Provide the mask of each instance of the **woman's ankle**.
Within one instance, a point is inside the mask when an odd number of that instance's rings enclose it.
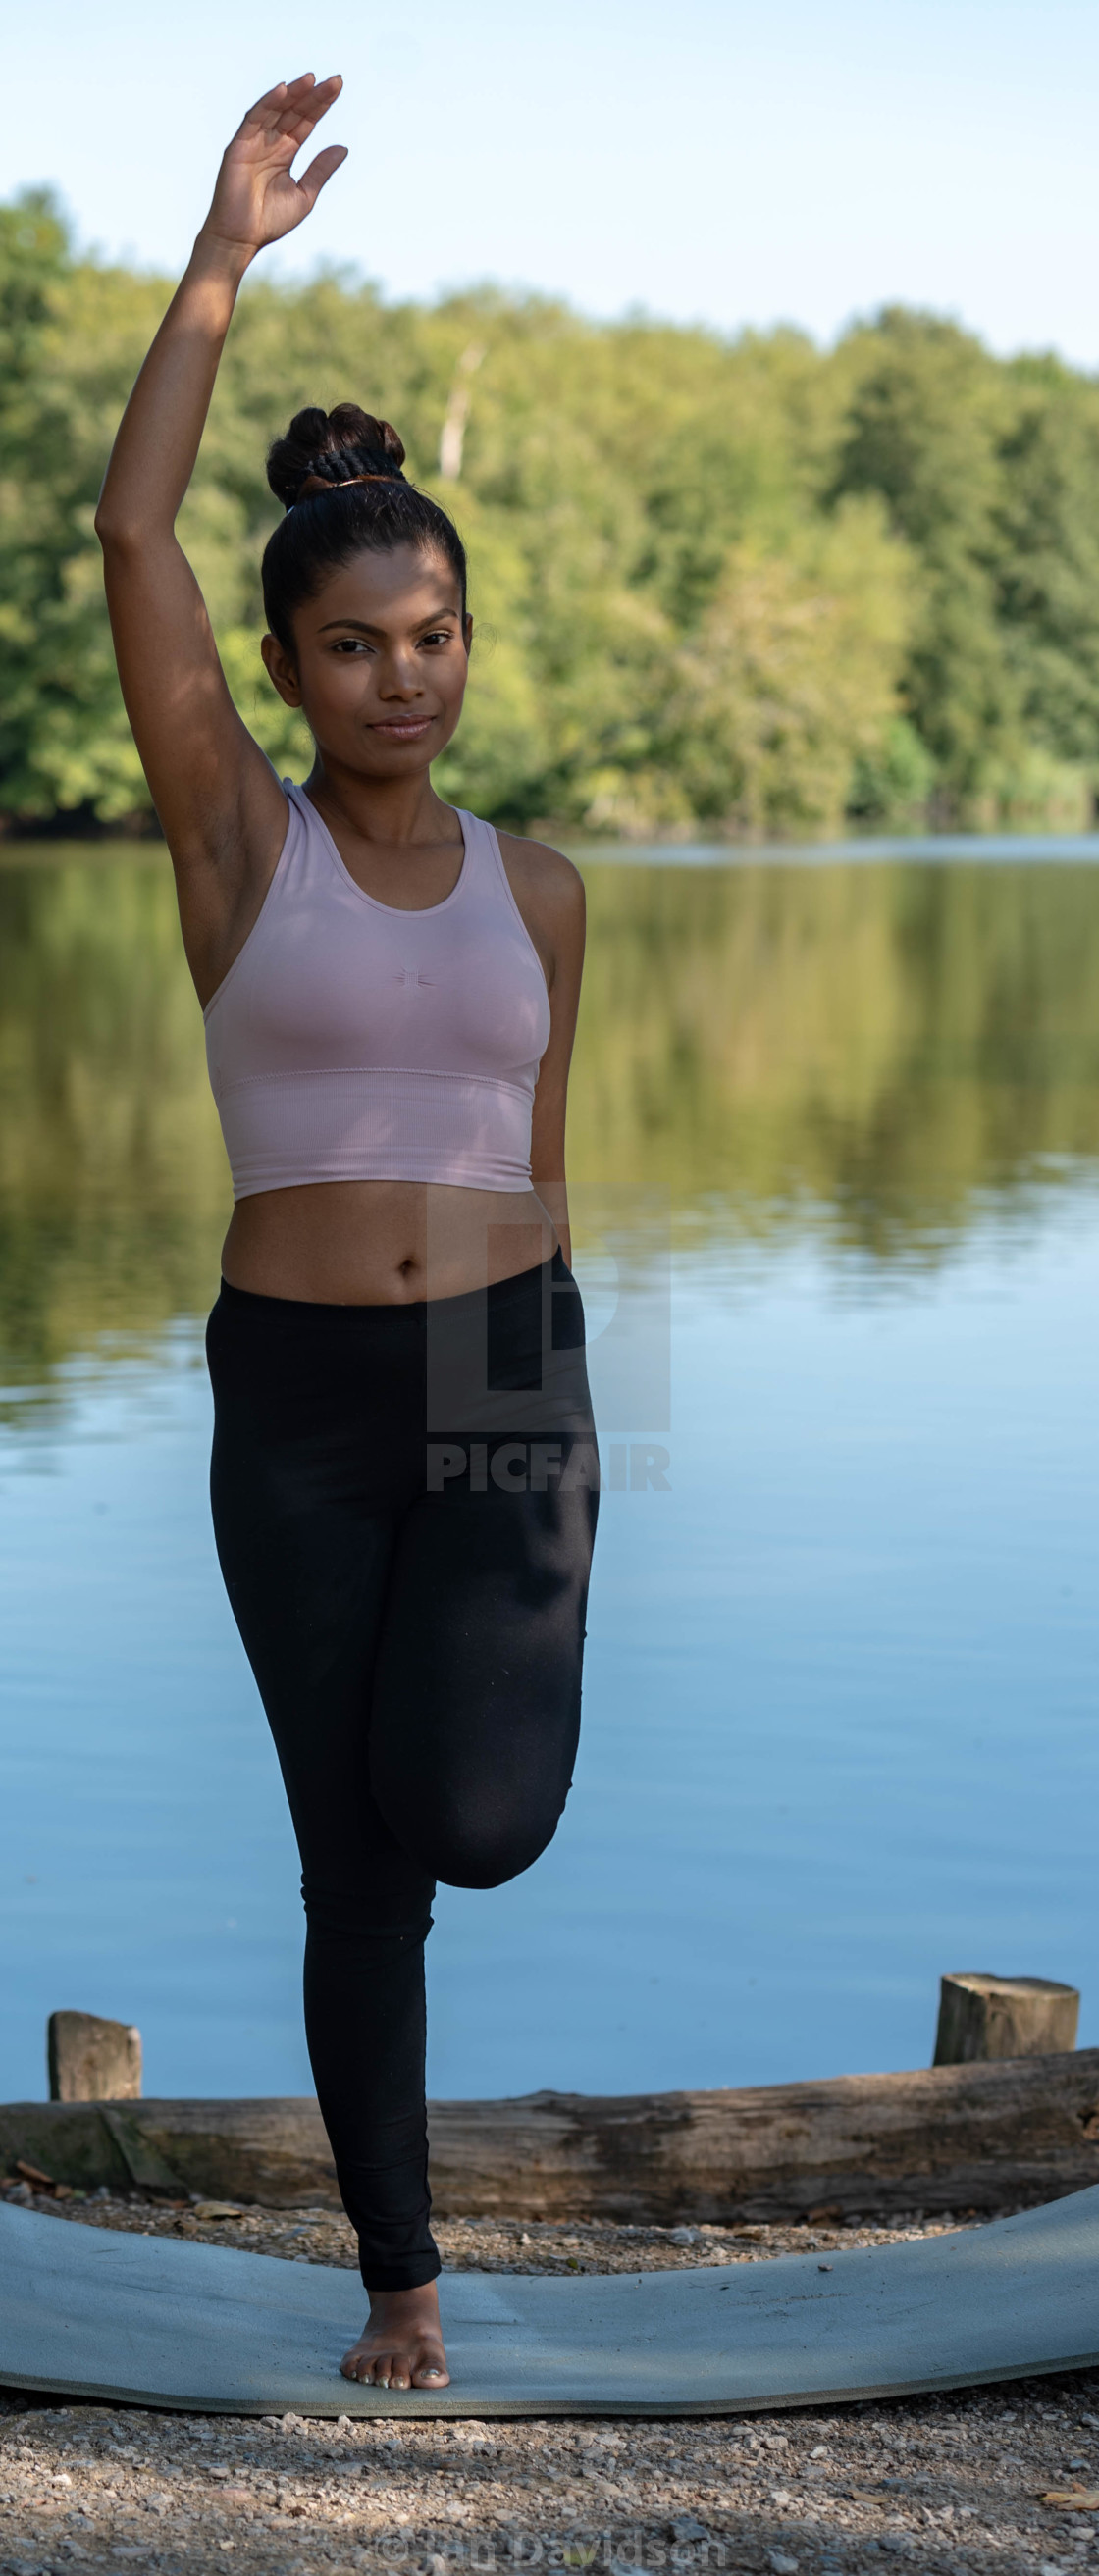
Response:
[[[437,2315],[438,2305],[437,2283],[434,2278],[426,2283],[380,2289],[372,2289],[366,2284],[371,2313],[399,2300],[410,2309],[415,2306]]]

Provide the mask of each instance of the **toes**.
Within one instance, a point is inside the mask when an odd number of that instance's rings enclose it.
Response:
[[[436,2387],[449,2384],[449,2374],[443,2366],[432,2361],[413,2362],[410,2355],[378,2354],[354,2349],[345,2355],[340,2367],[342,2375],[358,2382],[405,2393],[415,2386]]]

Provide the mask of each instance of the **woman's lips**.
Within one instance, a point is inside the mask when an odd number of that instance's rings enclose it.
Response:
[[[434,719],[428,715],[417,718],[382,720],[374,723],[370,728],[376,735],[396,741],[416,740],[429,729]]]

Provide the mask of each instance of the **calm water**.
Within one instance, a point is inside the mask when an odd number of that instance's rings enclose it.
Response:
[[[978,1966],[1070,1977],[1085,1989],[1081,2039],[1099,2041],[1095,1916],[1099,1292],[1099,874],[1093,845],[916,850],[897,853],[587,853],[590,947],[569,1134],[577,1247],[604,1455],[625,1489],[604,1493],[591,1603],[581,1762],[558,1840],[531,1874],[490,1895],[440,1890],[429,1955],[432,2089],[437,2095],[754,2082],[927,2061],[941,1969]],[[140,2022],[149,2093],[305,2091],[296,1862],[262,1714],[221,1592],[206,1510],[209,1404],[200,1343],[230,1197],[164,860],[157,852],[11,853],[0,867],[0,1492],[3,1537],[0,2095],[41,2095],[45,2013],[66,2004]],[[666,1490],[630,1490],[646,1453],[664,1453]]]

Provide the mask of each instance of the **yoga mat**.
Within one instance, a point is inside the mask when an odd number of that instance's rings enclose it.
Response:
[[[446,2417],[728,2414],[901,2394],[1099,2365],[1099,2185],[1018,2216],[935,2239],[686,2270],[569,2277],[443,2272],[439,2294],[453,2384],[438,2392],[369,2390],[339,2376],[339,2356],[364,2324],[366,2299],[355,2273],[202,2244],[120,2233],[0,2206],[0,2385],[22,2389],[212,2413]]]

